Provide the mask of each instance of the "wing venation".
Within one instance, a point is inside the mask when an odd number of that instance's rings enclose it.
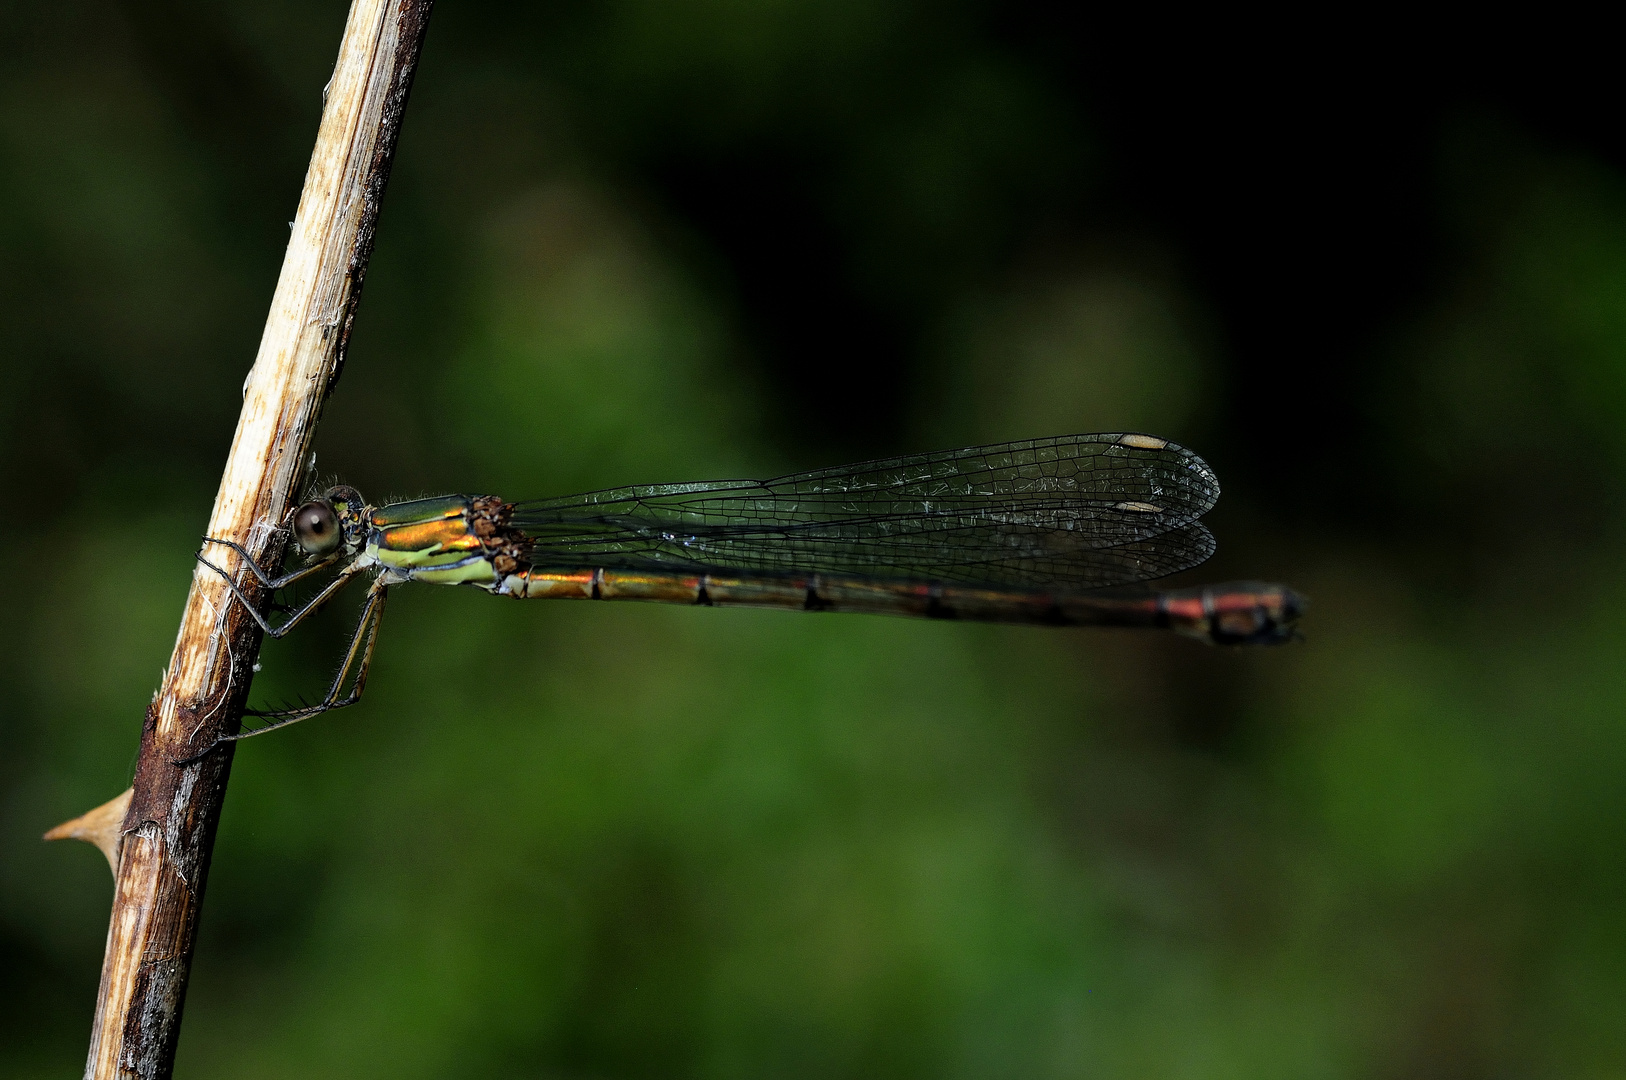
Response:
[[[799,473],[764,481],[729,481],[621,488],[515,505],[513,523],[534,538],[536,562],[638,569],[844,574],[1016,587],[1085,589],[1150,580],[1196,565],[1213,553],[1213,538],[1196,519],[1213,506],[1220,490],[1211,469],[1190,450],[1149,437],[1102,434],[1051,438],[889,459]]]

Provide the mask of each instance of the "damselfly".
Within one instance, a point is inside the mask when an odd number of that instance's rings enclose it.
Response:
[[[371,573],[372,583],[337,675],[320,703],[297,709],[249,712],[272,721],[230,739],[263,733],[360,700],[389,588],[410,581],[471,586],[508,597],[654,601],[709,606],[757,606],[1051,625],[1167,628],[1217,644],[1276,644],[1292,638],[1305,601],[1286,586],[1244,583],[1165,591],[1120,591],[1195,566],[1212,555],[1215,540],[1199,520],[1220,494],[1214,472],[1195,453],[1160,438],[1138,434],[1091,434],[1010,443],[881,460],[760,480],[617,488],[550,500],[511,503],[497,496],[456,495],[371,506],[351,487],[339,486],[297,508],[286,525],[309,564],[281,577],[260,566],[236,542],[207,538],[242,555],[243,565],[273,592],[335,566],[335,578],[276,627],[251,603],[229,572],[201,554],[271,637],[283,636],[359,576]]]

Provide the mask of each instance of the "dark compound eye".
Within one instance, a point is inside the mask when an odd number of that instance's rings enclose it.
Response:
[[[308,554],[327,554],[336,549],[342,538],[337,517],[332,507],[325,501],[313,501],[302,506],[295,512],[293,525],[297,541],[301,549]]]

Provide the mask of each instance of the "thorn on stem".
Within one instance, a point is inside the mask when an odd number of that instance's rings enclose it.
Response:
[[[93,810],[59,825],[44,834],[43,839],[49,841],[68,838],[79,839],[92,844],[103,852],[116,878],[123,832],[122,827],[133,793],[131,788]]]

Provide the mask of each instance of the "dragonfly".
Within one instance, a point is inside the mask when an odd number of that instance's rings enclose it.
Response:
[[[306,564],[287,574],[273,573],[232,540],[206,537],[205,544],[230,549],[271,594],[335,567],[334,578],[274,627],[226,568],[200,552],[198,560],[221,576],[269,637],[282,638],[357,578],[372,579],[340,667],[321,702],[297,708],[247,711],[267,723],[220,739],[207,750],[357,703],[363,694],[389,589],[408,582],[469,586],[509,598],[618,600],[867,613],[1049,626],[1143,627],[1170,630],[1219,645],[1274,645],[1295,639],[1306,600],[1287,586],[1250,582],[1154,591],[1143,584],[1197,566],[1215,551],[1215,539],[1199,518],[1214,506],[1221,489],[1212,470],[1197,454],[1165,439],[1139,433],[1099,433],[1047,438],[890,458],[755,481],[722,481],[614,488],[561,498],[511,502],[494,495],[448,495],[372,506],[354,488],[339,485],[297,507],[282,524]]]

